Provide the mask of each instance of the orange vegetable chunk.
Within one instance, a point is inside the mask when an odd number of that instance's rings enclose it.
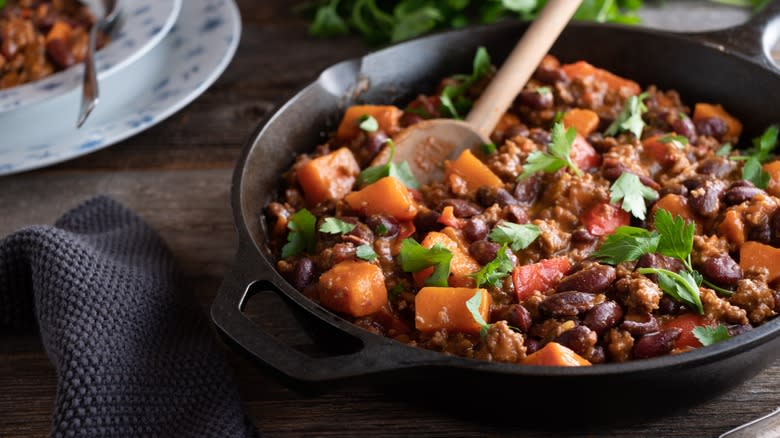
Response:
[[[598,68],[584,61],[579,61],[574,63],[561,66],[562,70],[566,73],[568,77],[573,79],[577,78],[582,79],[592,77],[598,80],[605,82],[610,90],[617,91],[624,90],[631,95],[638,95],[641,91],[640,86],[634,81],[623,78],[603,69]]]
[[[388,176],[380,179],[373,183],[356,192],[349,193],[344,199],[352,209],[360,211],[366,215],[381,214],[392,216],[400,221],[404,221],[413,219],[417,213],[417,207],[410,192],[404,184],[396,178]]]
[[[745,234],[745,227],[741,216],[736,210],[728,210],[725,215],[723,220],[719,226],[718,229],[721,234],[725,236],[730,243],[736,246],[740,246],[746,241]]]
[[[653,216],[658,209],[664,209],[671,213],[675,219],[678,215],[690,223],[695,223],[697,232],[701,232],[702,226],[696,219],[685,198],[679,195],[673,194],[668,194],[657,201],[652,209]]]
[[[481,327],[467,308],[466,302],[478,293],[483,295],[478,310],[484,321],[488,320],[491,302],[491,296],[485,289],[440,287],[425,287],[418,292],[415,298],[415,327],[422,332],[431,332],[442,329],[450,331],[476,334],[480,332]]]
[[[669,329],[678,328],[682,330],[681,334],[675,343],[675,348],[681,348],[690,347],[699,348],[703,346],[693,333],[692,330],[698,326],[715,326],[712,321],[708,320],[704,316],[693,313],[685,313],[675,317],[663,323],[663,329]]]
[[[566,112],[563,117],[562,122],[565,128],[574,128],[581,136],[586,137],[595,131],[599,124],[599,116],[594,111],[587,109],[574,108],[567,111]]]
[[[570,155],[572,159],[579,169],[586,171],[595,167],[598,167],[601,163],[601,156],[585,138],[578,133],[573,143],[572,143]]]
[[[768,193],[773,196],[780,197],[780,160],[777,160],[764,164],[763,169],[769,174],[770,178],[767,189]]]
[[[375,313],[381,309],[387,304],[387,293],[381,268],[376,265],[363,261],[345,261],[337,264],[328,271],[321,275],[318,285],[319,291],[319,300],[326,308],[355,317],[359,317]]]
[[[526,365],[549,366],[589,366],[592,364],[570,349],[562,345],[555,342],[550,342],[541,349],[525,358],[522,363]]]
[[[556,257],[558,258],[546,259],[532,264],[515,267],[512,274],[512,279],[519,302],[522,302],[534,293],[535,291],[544,292],[556,286],[559,281],[571,269],[571,264],[568,257]]]
[[[465,243],[460,240],[455,233],[454,229],[448,227],[440,232],[429,232],[420,244],[428,250],[438,243],[452,252],[452,259],[450,265],[450,277],[448,282],[450,286],[471,287],[475,286],[474,280],[468,276],[481,268],[480,264],[469,255],[468,250]],[[418,286],[424,284],[425,279],[433,273],[433,268],[429,268],[420,272],[420,275],[414,275],[415,279]]]
[[[303,190],[306,201],[310,206],[329,199],[341,199],[350,192],[360,172],[360,168],[349,148],[344,147],[326,155],[307,161],[296,170],[297,179]]]
[[[723,140],[734,141],[739,137],[742,131],[742,125],[740,121],[731,115],[719,104],[697,103],[695,106],[693,117],[694,122],[704,119],[712,117],[718,118],[727,123],[728,130]]]
[[[338,139],[343,140],[350,140],[354,138],[359,134],[361,130],[359,126],[361,117],[368,115],[373,117],[378,121],[379,129],[389,135],[393,134],[399,130],[399,122],[404,112],[400,108],[390,105],[356,105],[348,108],[345,113],[341,121],[336,134]]]
[[[754,241],[748,241],[741,245],[740,250],[740,266],[743,271],[751,270],[757,268],[766,268],[768,271],[767,283],[771,283],[780,278],[780,249]]]
[[[61,20],[57,20],[51,28],[47,34],[45,39],[47,43],[58,39],[66,42],[69,41],[69,37],[72,29],[70,25],[66,22]]]
[[[449,180],[451,175],[456,175],[464,180],[469,193],[473,193],[482,186],[494,187],[495,188],[503,187],[503,181],[491,171],[488,166],[478,159],[471,151],[467,149],[461,153],[457,160],[446,163],[446,179]]]
[[[670,149],[676,147],[670,142],[666,143],[659,141],[665,135],[656,135],[642,140],[643,151],[664,167],[673,163],[673,156]]]

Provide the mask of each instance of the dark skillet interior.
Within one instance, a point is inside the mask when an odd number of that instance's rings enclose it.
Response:
[[[404,104],[419,93],[432,90],[441,76],[470,71],[473,54],[479,45],[487,47],[496,65],[501,62],[525,29],[524,24],[507,23],[499,25],[467,29],[434,36],[391,47],[359,60],[345,61],[326,70],[317,81],[290,100],[250,141],[245,150],[234,180],[234,211],[243,246],[256,253],[259,264],[245,269],[263,272],[259,277],[272,278],[278,289],[314,320],[322,318],[323,310],[296,291],[277,274],[272,274],[274,263],[265,243],[263,207],[277,195],[279,176],[290,166],[295,155],[312,149],[335,124],[346,106],[355,102]],[[446,356],[433,366],[420,369],[413,366],[399,367],[398,372],[374,376],[373,382],[387,383],[399,378],[455,381],[471,395],[482,391],[495,396],[496,388],[521,388],[553,403],[562,403],[569,393],[594,394],[595,408],[610,406],[632,409],[640,404],[654,405],[662,393],[667,400],[671,391],[672,405],[707,397],[718,391],[725,390],[754,375],[778,357],[780,322],[778,318],[751,332],[714,346],[681,355],[635,362],[569,369],[507,365]],[[581,24],[568,27],[551,51],[565,63],[583,59],[645,85],[656,84],[662,89],[677,89],[686,103],[701,101],[721,103],[745,123],[743,142],[759,133],[767,126],[780,120],[780,77],[768,68],[688,37],[640,29]],[[366,333],[336,316],[329,323],[345,333],[365,339]],[[362,81],[370,86],[353,99],[356,85]],[[400,354],[414,357],[413,347],[402,346]]]

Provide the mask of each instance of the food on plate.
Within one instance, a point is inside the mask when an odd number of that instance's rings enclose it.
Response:
[[[87,6],[76,0],[7,0],[0,3],[0,90],[39,80],[83,61],[87,52],[89,32],[96,20]],[[97,41],[98,50],[108,42],[108,36],[101,32]]]
[[[420,95],[403,107],[391,105],[361,105],[348,108],[336,132],[310,152],[298,156],[285,176],[278,198],[266,206],[266,219],[278,270],[301,292],[362,328],[407,344],[459,356],[524,365],[581,366],[637,360],[682,353],[729,339],[773,319],[780,309],[780,163],[774,156],[779,127],[771,125],[746,148],[736,149],[743,128],[739,120],[718,102],[699,102],[687,107],[676,91],[646,86],[581,60],[567,64],[547,55],[492,134],[490,144],[479,145],[442,164],[444,179],[420,186],[407,163],[395,163],[393,137],[407,127],[429,118],[465,116],[493,74],[487,51],[479,49],[472,72],[444,78],[435,92]]]

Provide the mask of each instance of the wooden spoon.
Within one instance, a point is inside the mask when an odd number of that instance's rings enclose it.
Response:
[[[580,4],[582,0],[550,0],[522,37],[489,85],[475,104],[465,120],[443,119],[431,119],[413,125],[401,132],[395,139],[396,154],[393,161],[400,162],[407,161],[412,171],[421,184],[443,179],[443,161],[454,159],[464,150],[491,142],[489,136],[502,116],[507,110],[533,73],[544,56],[552,46]],[[386,161],[389,151],[385,150],[378,158],[382,162]]]

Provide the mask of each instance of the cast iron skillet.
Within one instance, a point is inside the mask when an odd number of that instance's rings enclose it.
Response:
[[[441,77],[469,70],[476,47],[486,45],[495,62],[501,62],[525,29],[525,23],[512,22],[457,30],[396,45],[358,59],[345,61],[325,70],[317,80],[299,92],[258,129],[244,149],[234,174],[232,193],[233,210],[240,243],[235,266],[222,285],[211,311],[214,323],[229,342],[286,377],[306,385],[357,378],[377,383],[416,382],[443,382],[442,388],[455,385],[460,393],[472,395],[481,390],[494,394],[515,391],[563,403],[566,394],[596,394],[591,405],[600,409],[655,404],[662,397],[670,405],[700,399],[729,388],[759,372],[777,358],[780,351],[780,318],[725,342],[684,354],[623,363],[574,368],[532,367],[473,360],[411,347],[364,331],[303,296],[276,271],[274,260],[268,249],[263,207],[278,194],[281,176],[296,155],[312,149],[334,125],[346,105],[356,102],[381,103],[406,103],[418,93],[432,90]],[[585,60],[643,84],[678,90],[686,102],[706,101],[720,103],[744,122],[746,140],[761,133],[769,124],[780,121],[780,76],[767,55],[768,47],[780,33],[780,0],[775,1],[744,25],[720,31],[686,35],[617,26],[577,23],[568,26],[551,52],[564,61]],[[337,340],[327,342],[350,346],[345,354],[315,359],[294,349],[259,328],[241,312],[246,301],[256,291],[274,291],[300,312],[302,329]],[[367,81],[370,86],[356,97],[355,90]]]

